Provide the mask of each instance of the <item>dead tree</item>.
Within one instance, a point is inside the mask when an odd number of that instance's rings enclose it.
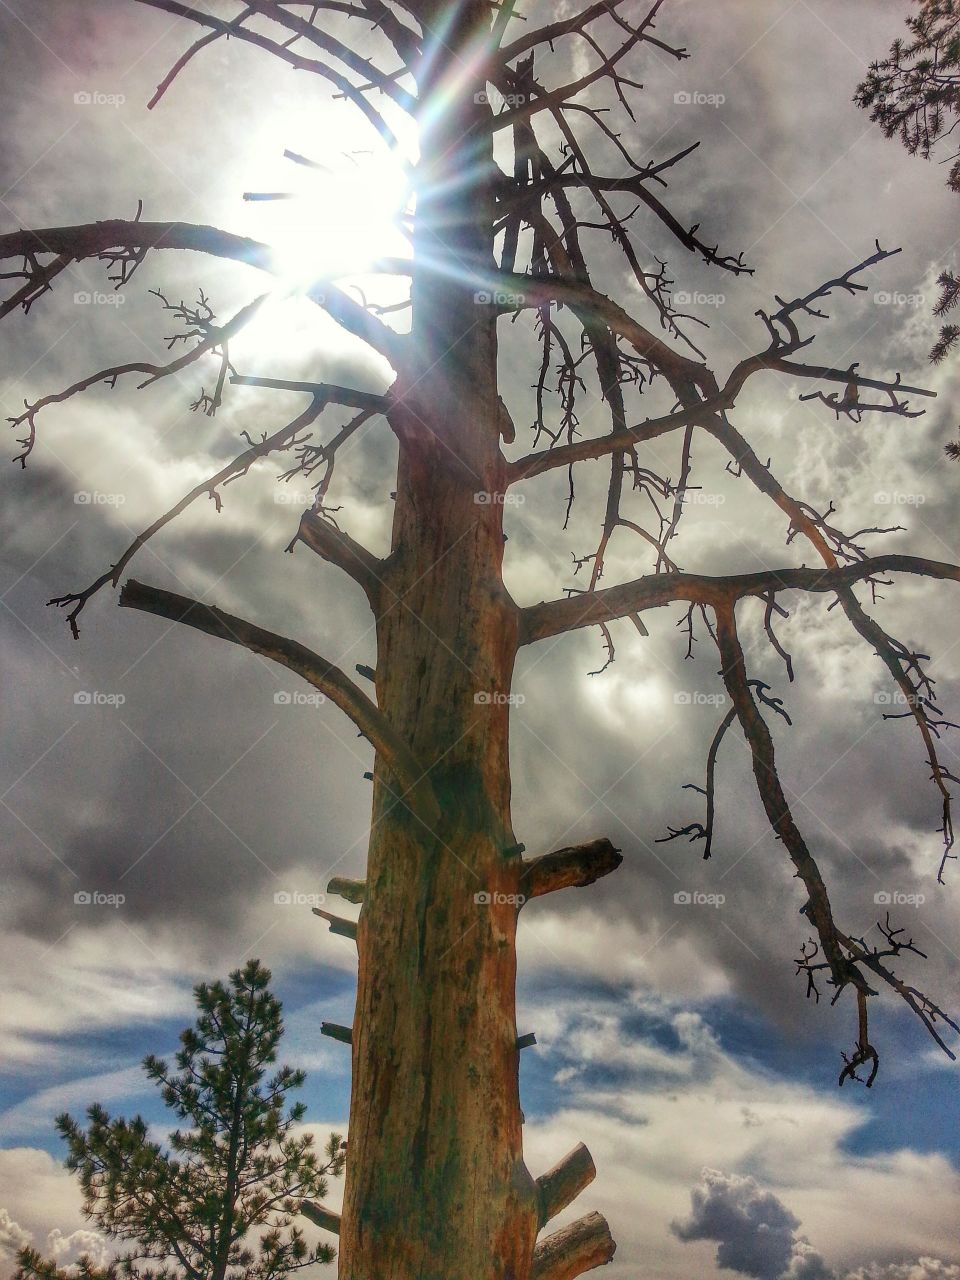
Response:
[[[645,54],[681,60],[687,53],[659,31],[663,0],[641,15],[636,6],[608,0],[537,28],[518,20],[511,2],[236,0],[236,15],[173,0],[136,0],[180,19],[197,37],[158,87],[153,106],[197,52],[227,38],[248,43],[329,85],[363,115],[383,147],[396,147],[395,113],[412,115],[419,130],[409,257],[379,262],[378,272],[410,279],[409,329],[327,277],[308,292],[333,320],[388,360],[396,374],[386,394],[235,372],[228,343],[259,307],[260,297],[221,324],[206,304],[164,303],[186,328],[184,348],[166,365],[119,363],[28,405],[15,416],[23,465],[39,442],[45,408],[97,385],[147,385],[208,356],[217,359],[216,385],[195,403],[212,416],[232,383],[301,390],[304,411],[248,447],[144,531],[93,584],[57,598],[77,636],[81,612],[98,591],[121,586],[118,602],[251,650],[286,667],[332,699],[376,749],[366,880],[331,882],[329,889],[362,906],[357,926],[326,912],[324,919],[357,948],[360,975],[353,1027],[324,1026],[353,1056],[348,1155],[343,1219],[306,1205],[303,1212],[339,1234],[341,1280],[566,1280],[610,1260],[615,1249],[605,1220],[594,1212],[538,1241],[538,1235],[595,1175],[585,1147],[537,1179],[524,1166],[519,1091],[515,990],[518,911],[531,898],[596,881],[622,862],[608,838],[526,858],[511,817],[508,725],[514,662],[520,647],[584,627],[599,627],[610,662],[620,619],[644,630],[647,611],[681,602],[715,645],[732,709],[720,726],[706,765],[706,820],[672,830],[712,844],[717,749],[735,722],[747,740],[761,803],[802,887],[799,902],[811,935],[797,962],[814,994],[822,984],[856,1002],[856,1037],[840,1081],[878,1068],[866,1011],[881,986],[902,997],[948,1054],[943,1028],[958,1025],[891,967],[913,945],[887,920],[879,946],[836,922],[813,849],[797,825],[778,775],[769,720],[783,705],[747,668],[740,630],[744,614],[759,607],[770,643],[793,670],[773,628],[787,594],[819,593],[839,609],[897,686],[919,734],[941,805],[942,873],[953,852],[949,772],[937,757],[937,738],[946,728],[923,657],[883,631],[861,600],[899,574],[960,581],[960,567],[911,556],[874,554],[865,545],[874,531],[844,532],[826,511],[785,490],[733,421],[744,384],[774,371],[804,382],[836,417],[908,416],[929,392],[892,377],[803,360],[828,303],[864,290],[863,273],[898,251],[880,248],[802,295],[759,312],[759,347],[722,377],[708,365],[673,302],[665,264],[643,262],[633,219],[660,224],[682,250],[735,277],[751,267],[671,212],[666,181],[693,150],[639,159],[597,97],[631,118]],[[137,551],[198,497],[214,498],[265,456],[287,452],[291,474],[313,476],[317,500],[302,516],[289,549],[310,551],[341,569],[364,594],[374,617],[378,649],[373,694],[316,651],[207,604],[124,577]],[[0,314],[32,308],[82,259],[98,259],[125,284],[148,254],[188,249],[274,272],[271,248],[212,227],[149,220],[137,218],[0,235],[11,291]],[[541,604],[518,605],[503,586],[504,499],[562,468],[573,479],[590,462],[609,466],[610,482],[598,540],[578,562],[577,588]],[[719,577],[679,569],[672,553],[695,486],[695,443],[707,436],[726,452],[728,469],[778,508],[788,549],[775,570]],[[380,559],[335,521],[329,495],[340,449],[362,423],[379,418],[399,444],[391,552]],[[532,447],[508,449],[518,432],[497,390],[498,327],[508,319],[533,325],[542,345]],[[610,238],[636,283],[637,300],[627,307],[595,288],[589,260],[596,235]],[[577,419],[586,378],[597,378],[610,424],[605,434],[581,435]],[[608,586],[603,573],[611,542],[636,538],[638,577]],[[660,475],[643,454],[646,443],[669,437],[678,444],[677,478]],[[582,50],[591,69],[559,84],[557,47]],[[617,172],[598,172],[592,159],[596,140],[619,155]],[[325,436],[321,419],[329,407],[353,411],[344,426]]]

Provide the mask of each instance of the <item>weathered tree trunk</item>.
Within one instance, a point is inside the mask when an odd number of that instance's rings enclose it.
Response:
[[[408,459],[398,487],[397,536],[384,593],[397,596],[379,621],[378,696],[427,767],[443,813],[431,830],[395,797],[395,783],[377,768],[366,890],[358,933],[359,987],[353,1034],[353,1085],[346,1197],[341,1242],[341,1280],[527,1280],[538,1223],[535,1186],[522,1161],[515,998],[515,938],[520,862],[510,824],[506,703],[516,644],[516,623],[500,582],[500,507],[476,504],[462,477],[447,474],[434,446],[429,461]]]
[[[393,777],[377,763],[366,887],[358,934],[359,986],[352,1041],[353,1074],[346,1187],[340,1250],[340,1280],[528,1280],[538,1224],[537,1186],[523,1164],[515,1000],[515,937],[521,861],[511,826],[507,698],[518,641],[516,611],[502,584],[502,487],[495,309],[476,302],[477,271],[493,268],[490,138],[478,147],[470,130],[487,112],[463,77],[462,53],[487,16],[483,4],[464,4],[446,39],[460,57],[436,60],[430,72],[435,82],[460,67],[446,107],[421,142],[427,171],[419,193],[415,261],[427,269],[413,282],[413,342],[416,364],[396,386],[390,420],[402,443],[392,544],[378,607],[378,702],[427,770],[441,808],[440,820],[427,824],[397,798]]]

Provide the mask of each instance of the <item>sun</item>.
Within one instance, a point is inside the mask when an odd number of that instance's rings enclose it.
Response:
[[[255,184],[244,193],[244,222],[247,233],[274,248],[282,284],[292,290],[305,289],[325,278],[344,279],[369,273],[379,258],[409,256],[411,245],[398,224],[410,200],[410,145],[393,151],[377,139],[338,129],[339,118],[332,112],[305,155],[292,146],[278,147],[276,131],[272,128],[250,149],[244,182]]]
[[[315,142],[309,157],[291,148],[279,149],[275,132],[251,148],[244,182],[257,184],[244,194],[243,233],[271,247],[277,268],[274,295],[236,345],[242,350],[250,341],[283,355],[299,348],[313,328],[325,329],[318,309],[303,296],[328,279],[360,300],[390,306],[408,297],[409,279],[376,272],[378,259],[411,257],[411,247],[401,221],[411,202],[410,164],[406,157],[381,145],[372,149],[370,139],[340,133],[331,119],[329,135]]]
[[[324,335],[324,347],[339,349],[349,344],[305,295],[330,280],[359,300],[392,307],[408,296],[410,279],[376,272],[378,260],[411,257],[411,248],[401,221],[411,199],[410,170],[402,157],[381,146],[373,150],[351,146],[360,139],[337,136],[332,123],[331,135],[309,158],[290,148],[280,151],[272,136],[269,153],[256,148],[256,163],[247,171],[255,173],[257,186],[243,196],[243,233],[272,248],[276,269],[274,293],[249,327],[232,345],[241,357],[248,348],[283,360]]]
[[[388,155],[366,154],[343,157],[339,168],[302,170],[291,187],[289,198],[270,202],[266,237],[277,253],[282,281],[291,286],[307,287],[319,279],[333,277],[340,279],[369,274],[378,259],[409,254],[409,242],[397,223],[405,208],[409,192],[408,183],[402,164]]]

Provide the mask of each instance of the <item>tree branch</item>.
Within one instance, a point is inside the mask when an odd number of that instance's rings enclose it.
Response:
[[[611,1236],[608,1224],[601,1214],[594,1211],[538,1242],[535,1250],[531,1280],[573,1280],[585,1272],[611,1262],[616,1251],[616,1245]]]
[[[492,115],[485,127],[484,132],[494,133],[501,129],[526,120],[543,110],[566,105],[568,101],[602,78],[611,77],[619,88],[615,67],[632,48],[648,38],[646,31],[664,0],[655,0],[645,19],[638,28],[630,28],[621,23],[629,34],[612,54],[603,56],[600,64],[577,80],[538,96],[501,113]],[[653,42],[679,57],[686,56],[684,52],[673,50],[658,41]],[[634,82],[626,82],[637,88]]]
[[[317,1202],[305,1200],[300,1205],[300,1213],[316,1225],[339,1236],[341,1224],[341,1215]]]
[[[296,443],[299,432],[309,426],[323,410],[325,404],[318,399],[293,421],[270,436],[266,436],[212,476],[189,491],[171,508],[160,516],[131,542],[114,565],[83,590],[51,599],[46,603],[62,608],[73,605],[66,617],[75,640],[79,638],[78,617],[90,599],[106,585],[117,586],[121,575],[137,552],[154,536],[200,497],[207,496],[213,500],[218,512],[223,504],[218,488],[247,473],[256,461],[272,452],[290,447]]]
[[[602,458],[612,453],[656,438],[679,428],[692,425],[706,425],[733,407],[744,384],[752,374],[761,370],[770,370],[813,380],[824,380],[884,391],[889,395],[898,393],[935,398],[937,393],[928,389],[902,384],[898,378],[887,380],[869,378],[851,371],[790,361],[780,356],[765,352],[741,361],[732,372],[722,390],[705,397],[702,402],[685,407],[618,432],[528,454],[507,465],[507,484],[581,461]],[[885,411],[894,411],[890,406],[864,406],[859,408],[881,408]],[[646,355],[652,364],[657,364],[656,355]]]
[[[578,846],[566,847],[523,863],[519,884],[520,891],[529,899],[569,887],[585,887],[618,868],[623,860],[622,854],[605,837]]]
[[[579,1144],[547,1172],[536,1179],[540,1206],[539,1223],[541,1227],[564,1210],[596,1176],[596,1167],[588,1149],[583,1143]]]
[[[299,675],[324,694],[349,716],[382,758],[402,791],[400,799],[410,796],[409,804],[428,822],[434,822],[439,813],[437,802],[425,773],[404,742],[371,700],[337,667],[306,647],[199,601],[128,579],[121,591],[119,604],[179,622],[267,657]]]
[[[505,63],[511,62],[541,44],[548,44],[552,47],[553,43],[566,35],[581,34],[584,28],[597,19],[603,17],[609,17],[612,11],[624,4],[624,0],[600,0],[572,16],[540,27],[504,46],[500,50],[500,58]]]
[[[799,590],[811,592],[836,592],[884,573],[905,573],[943,580],[960,581],[960,566],[910,555],[886,554],[831,568],[788,568],[738,575],[714,576],[672,572],[652,574],[619,585],[538,604],[521,610],[520,636],[522,645],[578,628],[603,623],[679,601],[716,606],[748,596],[760,597],[782,590]]]
[[[540,307],[549,302],[560,302],[575,307],[626,340],[642,358],[654,365],[671,382],[690,383],[709,394],[706,365],[679,353],[637,321],[617,303],[589,285],[581,282],[560,279],[555,276],[533,276],[520,273],[495,272],[478,277],[478,288],[511,295],[510,301],[501,306],[502,311]]]
[[[343,75],[323,62],[296,54],[285,44],[279,44],[269,38],[241,25],[246,13],[232,23],[174,0],[135,0],[146,6],[193,22],[208,29],[216,35],[228,36],[256,46],[287,63],[296,70],[304,70],[317,74],[332,84],[342,94],[354,103],[383,140],[392,147],[398,147],[397,139],[378,111],[368,102],[359,88]],[[151,102],[152,107],[158,100],[173,78],[168,76],[158,90]],[[248,12],[257,12],[256,4],[249,6]],[[205,39],[201,44],[210,42]]]
[[[111,220],[80,225],[17,231],[0,236],[0,260],[15,257],[29,258],[48,253],[78,261],[93,257],[115,261],[119,255],[109,252],[116,249],[122,252],[168,249],[187,250],[245,263],[275,275],[281,273],[269,246],[210,226],[177,222],[142,222],[134,220]],[[346,330],[366,342],[397,367],[407,344],[404,337],[379,320],[347,294],[328,281],[319,281],[305,290],[305,295],[320,306]]]
[[[796,825],[777,772],[773,740],[768,727],[756,704],[746,672],[745,659],[736,628],[733,603],[727,602],[716,608],[717,642],[722,662],[721,674],[751,752],[757,788],[771,828],[783,843],[808,894],[807,914],[817,931],[834,984],[840,989],[852,982],[859,987],[863,980],[842,953],[826,888],[817,865]]]
[[[336,915],[319,908],[312,908],[312,913],[328,922],[330,933],[356,941],[357,937],[357,922]]]
[[[838,590],[840,605],[855,630],[873,646],[898,686],[917,725],[931,769],[931,776],[941,796],[943,854],[938,876],[941,881],[946,861],[953,858],[954,835],[951,810],[952,801],[947,782],[957,780],[940,763],[934,739],[938,729],[928,714],[929,678],[917,672],[919,659],[894,640],[867,614],[847,584]],[[767,466],[762,463],[744,437],[724,418],[707,423],[707,430],[730,454],[739,471],[746,474],[759,491],[770,497],[790,521],[789,541],[799,533],[807,539],[830,569],[837,570],[839,554],[855,558],[858,563],[866,563],[866,557],[837,531],[833,531],[833,546],[823,519],[785,491]],[[801,300],[790,307],[802,306],[807,300]]]
[[[172,311],[181,319],[193,324],[189,331],[167,339],[168,348],[172,348],[176,342],[197,338],[197,345],[165,365],[141,361],[134,361],[102,369],[77,381],[62,391],[46,395],[31,403],[24,401],[24,412],[6,419],[15,429],[27,423],[27,435],[17,440],[23,450],[15,459],[24,469],[36,442],[36,420],[39,413],[50,405],[62,403],[102,382],[114,388],[120,378],[133,372],[148,375],[136,388],[141,390],[196,363],[207,353],[217,355],[221,363],[221,370],[214,394],[210,396],[202,390],[192,409],[203,409],[207,416],[213,416],[221,403],[223,383],[230,365],[228,344],[230,339],[250,323],[269,296],[265,293],[244,306],[222,325],[216,326],[212,322],[214,315],[201,292],[202,319],[195,319],[201,314],[181,302],[178,307],[164,302],[165,310]]]
[[[354,904],[360,904],[363,900],[365,892],[365,881],[340,877],[334,877],[329,881],[326,892],[343,897],[348,901]]]
[[[329,1022],[321,1022],[321,1034],[325,1035],[347,1045],[352,1045],[352,1027],[342,1025]]]
[[[332,522],[311,511],[306,511],[302,516],[297,534],[287,550],[292,552],[297,542],[301,542],[323,559],[344,570],[361,586],[375,612],[379,609],[382,592],[383,562],[350,536],[337,528]]]
[[[389,404],[389,398],[384,395],[349,388],[330,383],[317,383],[259,376],[234,374],[230,377],[231,384],[304,393],[321,399],[326,403],[334,403],[353,408],[367,408],[377,412],[385,412]]]
[[[839,417],[842,413],[856,421],[867,411],[917,417],[902,396],[935,397],[931,390],[902,383],[899,373],[892,379],[871,378],[858,373],[856,363],[845,369],[809,364],[789,359],[814,339],[801,337],[795,317],[799,314],[826,319],[821,303],[834,291],[862,292],[866,287],[856,279],[858,274],[899,252],[883,250],[878,244],[874,253],[839,276],[834,277],[803,296],[787,302],[778,297],[779,309],[771,314],[757,311],[771,338],[767,348],[738,362],[721,389],[709,368],[681,356],[645,330],[602,295],[587,291],[603,322],[630,342],[638,354],[666,377],[681,404],[669,414],[594,439],[580,440],[525,456],[508,465],[507,484],[577,462],[607,456],[685,426],[700,425],[718,437],[734,430],[722,415],[733,406],[747,379],[764,369],[804,379],[844,384],[843,398],[816,392],[801,399],[819,398]],[[544,288],[559,301],[574,302],[554,287],[552,277],[546,280],[514,274],[500,276],[509,283],[486,286],[515,293],[515,306],[540,305]],[[859,400],[860,389],[881,391],[888,401],[868,404]],[[522,283],[524,278],[533,282],[526,291]]]

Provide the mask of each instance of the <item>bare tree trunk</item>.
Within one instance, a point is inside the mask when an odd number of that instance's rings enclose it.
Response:
[[[429,772],[442,812],[429,828],[396,798],[396,783],[377,765],[365,896],[358,931],[359,985],[352,1044],[353,1082],[339,1276],[348,1280],[528,1280],[539,1219],[536,1185],[523,1163],[515,1002],[515,942],[521,861],[511,826],[507,699],[518,641],[517,613],[503,586],[501,411],[496,379],[496,313],[475,300],[475,269],[493,267],[490,142],[473,144],[470,129],[487,111],[461,79],[457,96],[421,141],[429,172],[419,195],[415,255],[420,263],[443,262],[446,269],[416,277],[413,296],[416,367],[396,392],[390,422],[403,443],[392,544],[378,606],[378,703]],[[483,5],[468,4],[448,34],[449,46],[462,52],[486,16]],[[439,59],[430,73],[439,80],[448,69]]]
[[[499,580],[500,507],[476,505],[462,479],[443,474],[438,463],[407,465],[398,488],[397,540],[387,583],[400,599],[381,617],[377,687],[382,705],[428,765],[443,815],[432,831],[395,799],[393,781],[377,769],[366,891],[358,933],[359,986],[353,1038],[353,1089],[340,1279],[527,1280],[538,1222],[535,1184],[523,1165],[515,1010],[515,941],[520,862],[510,825],[506,703],[516,644],[516,622]]]

